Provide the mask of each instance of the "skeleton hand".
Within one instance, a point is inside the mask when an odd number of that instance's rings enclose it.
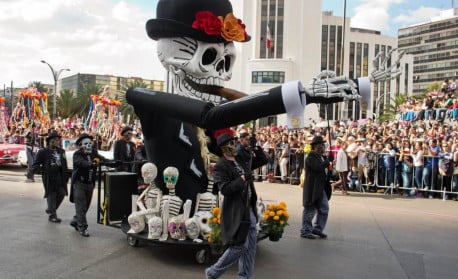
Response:
[[[349,100],[356,100],[360,98],[360,95],[358,94],[357,87],[356,83],[344,76],[336,77],[335,72],[325,70],[320,73],[317,77],[304,86],[303,91],[306,95],[306,100],[307,104],[314,103],[320,103],[324,104],[333,103]]]
[[[402,72],[402,67],[399,66],[399,62],[403,55],[404,55],[405,51],[401,51],[398,58],[393,65],[388,67],[387,62],[391,58],[392,54],[397,48],[394,48],[387,53],[389,54],[384,55],[384,52],[379,52],[373,61],[373,67],[375,70],[370,74],[370,78],[371,82],[385,81],[397,78]],[[379,66],[379,58],[384,56],[384,59]]]

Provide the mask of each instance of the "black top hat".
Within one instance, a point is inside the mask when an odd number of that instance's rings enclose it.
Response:
[[[46,143],[47,142],[51,139],[54,138],[58,137],[56,138],[61,138],[61,136],[55,131],[51,131],[48,135],[46,139]]]
[[[81,141],[86,138],[89,138],[92,142],[93,138],[91,135],[90,135],[86,133],[82,133],[76,141],[76,145],[80,145]]]
[[[235,139],[237,138],[228,133],[222,133],[217,139],[217,146],[220,147],[224,145],[231,140]]]
[[[132,127],[128,126],[127,126],[123,128],[121,132],[121,135],[123,135],[127,132],[129,131],[133,131]]]
[[[323,144],[326,142],[322,139],[324,138],[320,136],[315,136],[312,140],[311,145],[313,146],[319,144]]]
[[[232,41],[246,42],[250,40],[250,36],[245,33],[245,26],[240,19],[233,17],[233,12],[231,3],[227,0],[159,0],[157,7],[157,15],[155,19],[150,19],[145,26],[149,37],[155,40],[160,38],[175,37],[188,37],[210,43],[222,43]]]

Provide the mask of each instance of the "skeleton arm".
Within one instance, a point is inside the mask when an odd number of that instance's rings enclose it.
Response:
[[[391,49],[385,56],[383,52],[379,52],[372,62],[374,70],[369,77],[372,83],[373,82],[385,81],[397,78],[402,72],[402,67],[400,67],[400,61],[404,54],[405,54],[405,50],[400,52],[399,56],[395,62],[390,66],[388,66],[388,61],[390,60],[393,53],[398,48]],[[381,62],[379,66],[379,58],[383,58],[382,62]]]
[[[151,187],[151,185],[147,187],[141,194],[138,198],[136,203],[137,205],[142,211],[147,209],[144,204],[143,201],[143,200],[147,194]]]

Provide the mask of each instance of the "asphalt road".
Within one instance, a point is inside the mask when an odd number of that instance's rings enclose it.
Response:
[[[335,193],[330,202],[330,214],[325,232],[330,236],[325,240],[309,240],[298,237],[302,210],[302,189],[297,186],[278,184],[256,183],[258,195],[265,200],[286,201],[291,218],[283,238],[278,242],[263,240],[258,245],[254,278],[417,278],[458,278],[458,202],[426,199],[410,199],[397,196],[385,196],[381,194],[365,194],[353,193],[349,197]],[[19,278],[111,278],[204,278],[203,272],[206,265],[197,264],[195,260],[195,250],[174,246],[146,246],[135,248],[128,245],[124,234],[117,228],[103,226],[96,223],[95,198],[88,214],[91,237],[83,238],[68,225],[74,212],[73,205],[66,199],[57,213],[64,221],[60,224],[49,223],[45,211],[45,202],[41,182],[38,178],[36,183],[25,184],[24,169],[16,166],[0,166],[0,234],[0,279]],[[236,278],[235,266],[221,278]]]

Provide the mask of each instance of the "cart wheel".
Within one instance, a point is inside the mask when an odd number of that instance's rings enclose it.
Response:
[[[208,261],[209,255],[208,251],[204,249],[197,251],[195,256],[197,263],[202,264],[206,263]]]
[[[134,247],[138,247],[139,245],[139,240],[134,237],[130,235],[128,235],[127,238],[127,242],[130,246]]]

